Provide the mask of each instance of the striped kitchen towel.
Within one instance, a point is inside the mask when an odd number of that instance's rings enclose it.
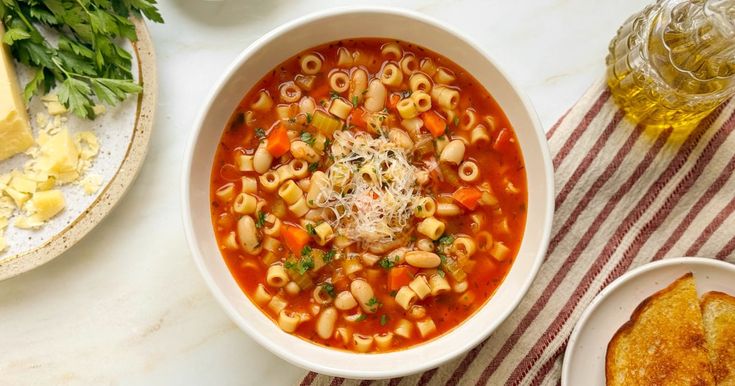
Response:
[[[553,158],[556,183],[556,211],[551,241],[546,259],[534,283],[517,309],[488,339],[465,355],[435,369],[411,376],[381,381],[346,380],[308,373],[300,385],[555,385],[559,383],[562,358],[567,341],[578,318],[597,293],[614,279],[630,269],[653,260],[679,256],[705,256],[735,262],[735,155],[735,99],[718,108],[689,133],[666,130],[643,129],[628,121],[614,103],[603,81],[586,92],[581,100],[550,129],[547,135]]]

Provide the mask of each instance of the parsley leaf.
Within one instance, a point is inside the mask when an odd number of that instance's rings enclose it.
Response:
[[[319,169],[319,163],[318,161],[316,162],[310,163],[308,167],[308,171],[313,173],[314,172]]]
[[[306,257],[310,257],[312,252],[312,248],[308,245],[307,245],[305,246],[304,246],[301,252],[301,256]]]
[[[340,94],[337,92],[333,90],[331,90],[329,94],[330,95],[330,99],[336,99],[340,97]]]
[[[386,257],[382,259],[378,262],[379,266],[387,270],[393,268],[398,260],[398,256],[394,256],[392,261],[390,258]]]
[[[313,236],[317,234],[316,233],[313,225],[311,224],[306,224],[306,226],[305,227],[308,234]]]
[[[325,283],[323,285],[322,283],[322,288],[330,297],[335,298],[336,296],[335,289],[332,283]]]
[[[299,262],[297,271],[302,275],[304,275],[307,271],[315,267],[313,260],[310,255],[307,257],[302,257],[302,258]]]
[[[260,228],[264,227],[265,223],[266,214],[262,211],[259,211],[257,215],[257,218],[255,224],[256,228]]]
[[[439,246],[443,246],[444,247],[450,245],[454,242],[455,238],[454,236],[444,234],[446,235],[441,236],[436,242]]]
[[[389,318],[386,314],[382,314],[380,320],[380,324],[381,326],[385,326],[388,322]]]
[[[0,2],[0,20],[7,30],[3,38],[15,59],[34,70],[34,75],[24,88],[23,95],[28,102],[33,95],[47,93],[58,85],[59,100],[70,111],[83,118],[95,118],[94,105],[99,102],[114,106],[132,94],[140,93],[143,87],[134,81],[132,71],[132,55],[117,44],[123,39],[137,41],[136,28],[128,16],[143,15],[155,22],[164,22],[153,0],[87,0],[83,1],[33,0]],[[47,38],[46,30],[51,30],[56,42],[52,44]],[[43,25],[44,35],[38,28]]]
[[[352,103],[353,107],[357,107],[359,102],[358,97],[357,95],[353,95],[352,99]]]
[[[264,129],[259,127],[254,130],[255,135],[259,140],[261,142],[266,138],[266,134],[264,130]]]
[[[382,304],[378,301],[376,297],[371,297],[366,304],[365,302],[366,306],[370,307],[373,312],[378,308],[382,306]]]
[[[313,118],[311,113],[306,113],[306,123],[309,124],[311,123]]]
[[[454,127],[455,126],[459,126],[460,120],[458,116],[455,116],[453,120]]]
[[[360,322],[365,320],[366,318],[367,320],[367,315],[365,314],[360,314],[355,320],[356,322]]]
[[[300,136],[301,141],[305,142],[306,143],[311,146],[314,146],[316,139],[311,133],[307,132],[302,132]]]
[[[336,254],[336,251],[333,249],[328,250],[322,258],[325,264],[327,264],[331,262],[334,258]]]

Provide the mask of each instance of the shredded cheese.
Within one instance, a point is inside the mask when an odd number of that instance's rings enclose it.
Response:
[[[405,231],[413,215],[413,203],[418,191],[416,180],[416,169],[410,163],[405,150],[382,136],[375,137],[363,132],[339,131],[334,134],[334,141],[331,148],[334,162],[327,170],[328,186],[317,196],[316,205],[331,211],[330,225],[336,230],[336,234],[364,244],[385,243],[392,241]]]

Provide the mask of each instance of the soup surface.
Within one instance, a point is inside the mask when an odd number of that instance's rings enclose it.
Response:
[[[526,219],[527,187],[523,159],[513,129],[492,97],[471,75],[445,57],[408,43],[378,39],[354,39],[319,46],[292,57],[268,73],[245,95],[224,131],[215,156],[211,180],[211,214],[216,237],[226,263],[246,295],[283,330],[322,345],[359,352],[382,352],[405,348],[439,336],[468,318],[491,297],[506,275],[519,249]]]

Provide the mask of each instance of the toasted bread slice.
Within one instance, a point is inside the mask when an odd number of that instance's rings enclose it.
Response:
[[[666,288],[654,294],[645,300],[636,308],[631,317],[617,332],[608,345],[606,357],[606,381],[608,386],[624,385],[628,386],[639,385],[644,386],[685,385],[711,386],[715,385],[704,337],[700,307],[692,274],[688,273],[675,281]]]
[[[735,297],[719,292],[709,292],[702,297],[701,306],[705,336],[712,365],[714,378],[718,386],[735,386]]]

